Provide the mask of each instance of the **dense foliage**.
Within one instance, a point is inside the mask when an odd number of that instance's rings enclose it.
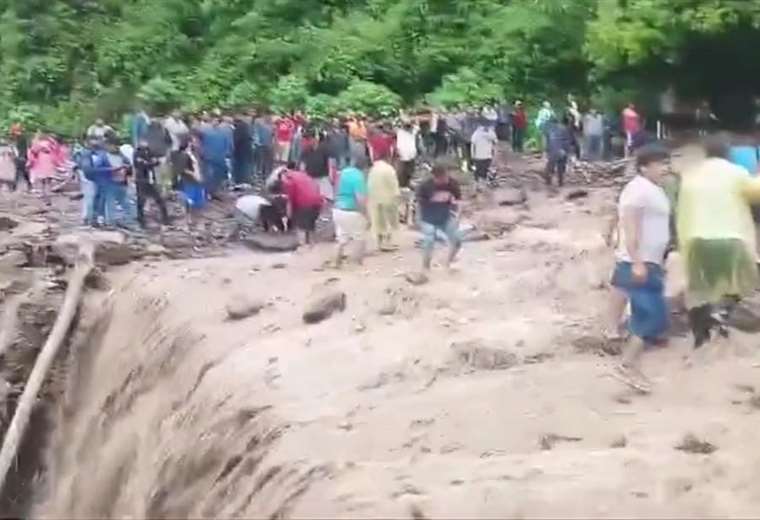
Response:
[[[731,79],[746,96],[760,89],[760,74],[738,78],[744,56],[753,74],[760,65],[751,55],[759,42],[760,2],[743,0],[85,0],[0,0],[0,117],[42,123],[71,134],[97,115],[114,118],[140,100],[155,110],[267,105],[279,110],[306,109],[319,117],[350,109],[381,114],[422,103],[451,105],[479,103],[496,98],[562,96],[568,92],[608,99],[599,88],[609,84],[608,93],[660,88],[678,78],[690,95],[716,97]],[[713,65],[726,74],[713,74],[704,63]]]

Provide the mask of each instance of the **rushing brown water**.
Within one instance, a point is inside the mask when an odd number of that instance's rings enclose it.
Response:
[[[230,394],[208,401],[208,394],[199,391],[212,364],[194,364],[194,352],[204,347],[204,338],[194,333],[188,324],[172,324],[165,312],[166,302],[159,299],[142,299],[124,291],[97,309],[86,310],[93,318],[81,325],[74,342],[76,365],[69,367],[68,385],[57,413],[56,424],[48,450],[48,470],[38,492],[33,516],[67,518],[122,517],[285,517],[290,503],[304,491],[319,469],[274,464],[267,459],[268,450],[284,431],[271,418],[268,405],[237,400]]]

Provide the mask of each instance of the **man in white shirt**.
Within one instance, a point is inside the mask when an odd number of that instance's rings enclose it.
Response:
[[[90,126],[87,131],[86,134],[89,139],[94,139],[104,144],[106,135],[114,132],[112,128],[104,123],[103,119],[98,118],[93,125]]]
[[[178,151],[180,148],[182,143],[186,141],[189,137],[189,129],[182,119],[179,111],[175,110],[164,120],[164,127],[168,132],[172,142],[172,151]]]
[[[475,168],[475,177],[478,187],[487,181],[488,175],[492,162],[494,156],[497,139],[494,128],[485,122],[481,122],[473,134],[471,145],[471,155]]]
[[[618,246],[616,252],[616,266],[612,281],[613,287],[627,296],[631,306],[630,331],[632,335],[624,350],[622,363],[616,370],[616,375],[627,384],[642,392],[648,392],[651,384],[639,370],[639,359],[646,346],[653,344],[662,338],[669,326],[667,306],[664,295],[664,259],[670,240],[670,222],[671,208],[669,199],[660,184],[667,174],[669,157],[668,151],[656,144],[641,148],[637,156],[638,175],[622,190],[618,206]]]
[[[401,188],[408,188],[415,171],[415,162],[418,154],[417,147],[417,131],[410,121],[407,120],[402,122],[402,126],[397,130],[396,137],[396,148],[400,163],[398,170],[399,184]]]

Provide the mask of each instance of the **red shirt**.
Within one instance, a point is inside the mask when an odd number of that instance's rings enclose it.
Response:
[[[527,117],[524,109],[517,109],[514,114],[513,119],[513,123],[516,128],[521,129],[525,129],[527,126]]]
[[[395,140],[394,136],[381,132],[372,134],[368,141],[369,146],[375,159],[382,158],[390,158],[395,144]]]
[[[279,119],[276,125],[276,135],[277,141],[282,143],[291,142],[295,128],[295,123],[291,119],[287,118]]]
[[[283,176],[283,188],[292,205],[293,209],[321,207],[322,203],[322,198],[319,187],[316,181],[306,173],[298,170],[289,170]]]

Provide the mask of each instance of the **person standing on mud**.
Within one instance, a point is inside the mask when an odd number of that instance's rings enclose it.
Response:
[[[337,269],[342,265],[344,251],[349,244],[356,246],[352,258],[361,266],[365,250],[365,238],[367,227],[366,211],[368,190],[365,171],[367,164],[357,164],[344,168],[340,173],[336,189],[335,204],[333,208],[333,221],[335,225],[337,243],[335,263]]]
[[[394,233],[398,229],[399,219],[399,202],[402,197],[396,170],[388,161],[388,156],[378,156],[371,168],[368,175],[368,209],[372,232],[378,247],[382,251],[392,251],[397,249],[394,239]]]
[[[528,119],[522,101],[517,100],[514,105],[514,112],[512,116],[512,148],[514,153],[523,153],[525,133],[528,123]]]
[[[756,262],[756,238],[750,203],[760,202],[760,179],[753,177],[743,168],[728,162],[728,140],[721,136],[711,136],[705,143],[706,159],[694,168],[682,173],[677,218],[679,250],[684,260],[687,281],[686,304],[689,311],[689,320],[694,336],[694,347],[698,348],[711,339],[713,329],[726,334],[723,324],[734,304],[755,291],[760,283]]]
[[[141,139],[135,152],[133,161],[135,176],[135,182],[137,194],[137,221],[142,228],[146,228],[144,210],[147,199],[153,199],[159,209],[161,218],[161,225],[168,225],[169,219],[166,205],[159,192],[158,183],[157,169],[161,163],[160,159],[153,156],[150,150],[149,144],[146,139]]]
[[[442,232],[447,238],[449,246],[449,252],[444,266],[449,270],[461,248],[462,242],[457,215],[459,201],[462,197],[459,183],[449,175],[448,167],[443,162],[437,162],[432,169],[432,176],[418,187],[417,196],[420,212],[420,223],[423,236],[423,273],[429,273],[431,266],[437,232]]]
[[[23,127],[19,122],[11,126],[10,133],[16,149],[17,154],[16,165],[16,170],[17,174],[14,189],[17,190],[21,180],[25,181],[27,191],[31,191],[32,187],[27,166],[27,160],[29,144],[28,137]]]
[[[478,190],[485,188],[494,156],[497,142],[497,138],[493,129],[487,121],[481,121],[473,135],[471,141],[471,155],[474,166],[474,173],[476,184]]]
[[[568,160],[573,150],[573,138],[567,117],[564,117],[562,122],[551,121],[547,123],[546,138],[546,144],[547,162],[545,172],[545,181],[547,186],[552,186],[552,177],[556,175],[559,187],[564,186],[564,177],[567,167]]]
[[[612,280],[612,286],[626,294],[630,302],[631,312],[629,327],[632,335],[625,347],[621,364],[615,368],[615,374],[627,384],[642,392],[649,392],[651,384],[639,369],[640,357],[647,345],[655,344],[667,331],[669,325],[668,310],[664,292],[664,258],[670,242],[670,202],[661,185],[669,169],[669,154],[666,149],[654,145],[640,149],[636,161],[638,173],[623,189],[618,203],[619,225],[618,233],[619,243],[616,253],[616,265]]]

